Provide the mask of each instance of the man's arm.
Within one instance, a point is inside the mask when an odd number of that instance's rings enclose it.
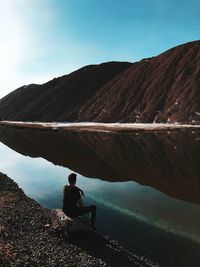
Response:
[[[81,208],[84,206],[83,203],[82,199],[81,197],[78,201],[78,206]]]

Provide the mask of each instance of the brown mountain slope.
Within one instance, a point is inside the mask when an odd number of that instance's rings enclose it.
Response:
[[[93,120],[96,113],[95,121],[150,122],[186,122],[200,123],[200,41],[196,41],[172,49],[154,58],[146,59],[134,64],[123,73],[115,78],[98,91],[94,98],[85,107],[83,118],[89,120]]]
[[[158,56],[140,61],[133,64],[129,63],[120,63],[114,62],[85,67],[73,73],[51,81],[43,85],[33,85],[19,89],[0,100],[0,117],[4,119],[16,120],[41,121],[85,121],[114,122],[118,121],[125,122],[171,122],[200,123],[200,41],[195,41],[171,49]]]

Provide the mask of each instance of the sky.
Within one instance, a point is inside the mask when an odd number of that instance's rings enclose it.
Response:
[[[33,83],[43,83],[49,80],[71,72],[83,66],[91,64],[97,64],[109,61],[126,61],[135,62],[147,57],[155,56],[172,47],[191,41],[200,39],[200,0],[0,0],[0,98],[17,88],[23,85]]]

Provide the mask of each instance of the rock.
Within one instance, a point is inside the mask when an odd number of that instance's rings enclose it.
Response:
[[[91,230],[89,224],[88,220],[85,217],[81,216],[71,218],[66,215],[62,210],[63,209],[53,209],[51,212],[51,219],[52,227],[55,229],[59,228],[63,230],[67,233],[70,233],[74,231],[80,231],[78,230],[86,231]]]

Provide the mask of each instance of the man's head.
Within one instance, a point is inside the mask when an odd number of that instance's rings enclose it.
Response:
[[[68,180],[70,185],[75,185],[76,183],[76,179],[77,175],[75,173],[71,173],[70,175],[69,173]]]

